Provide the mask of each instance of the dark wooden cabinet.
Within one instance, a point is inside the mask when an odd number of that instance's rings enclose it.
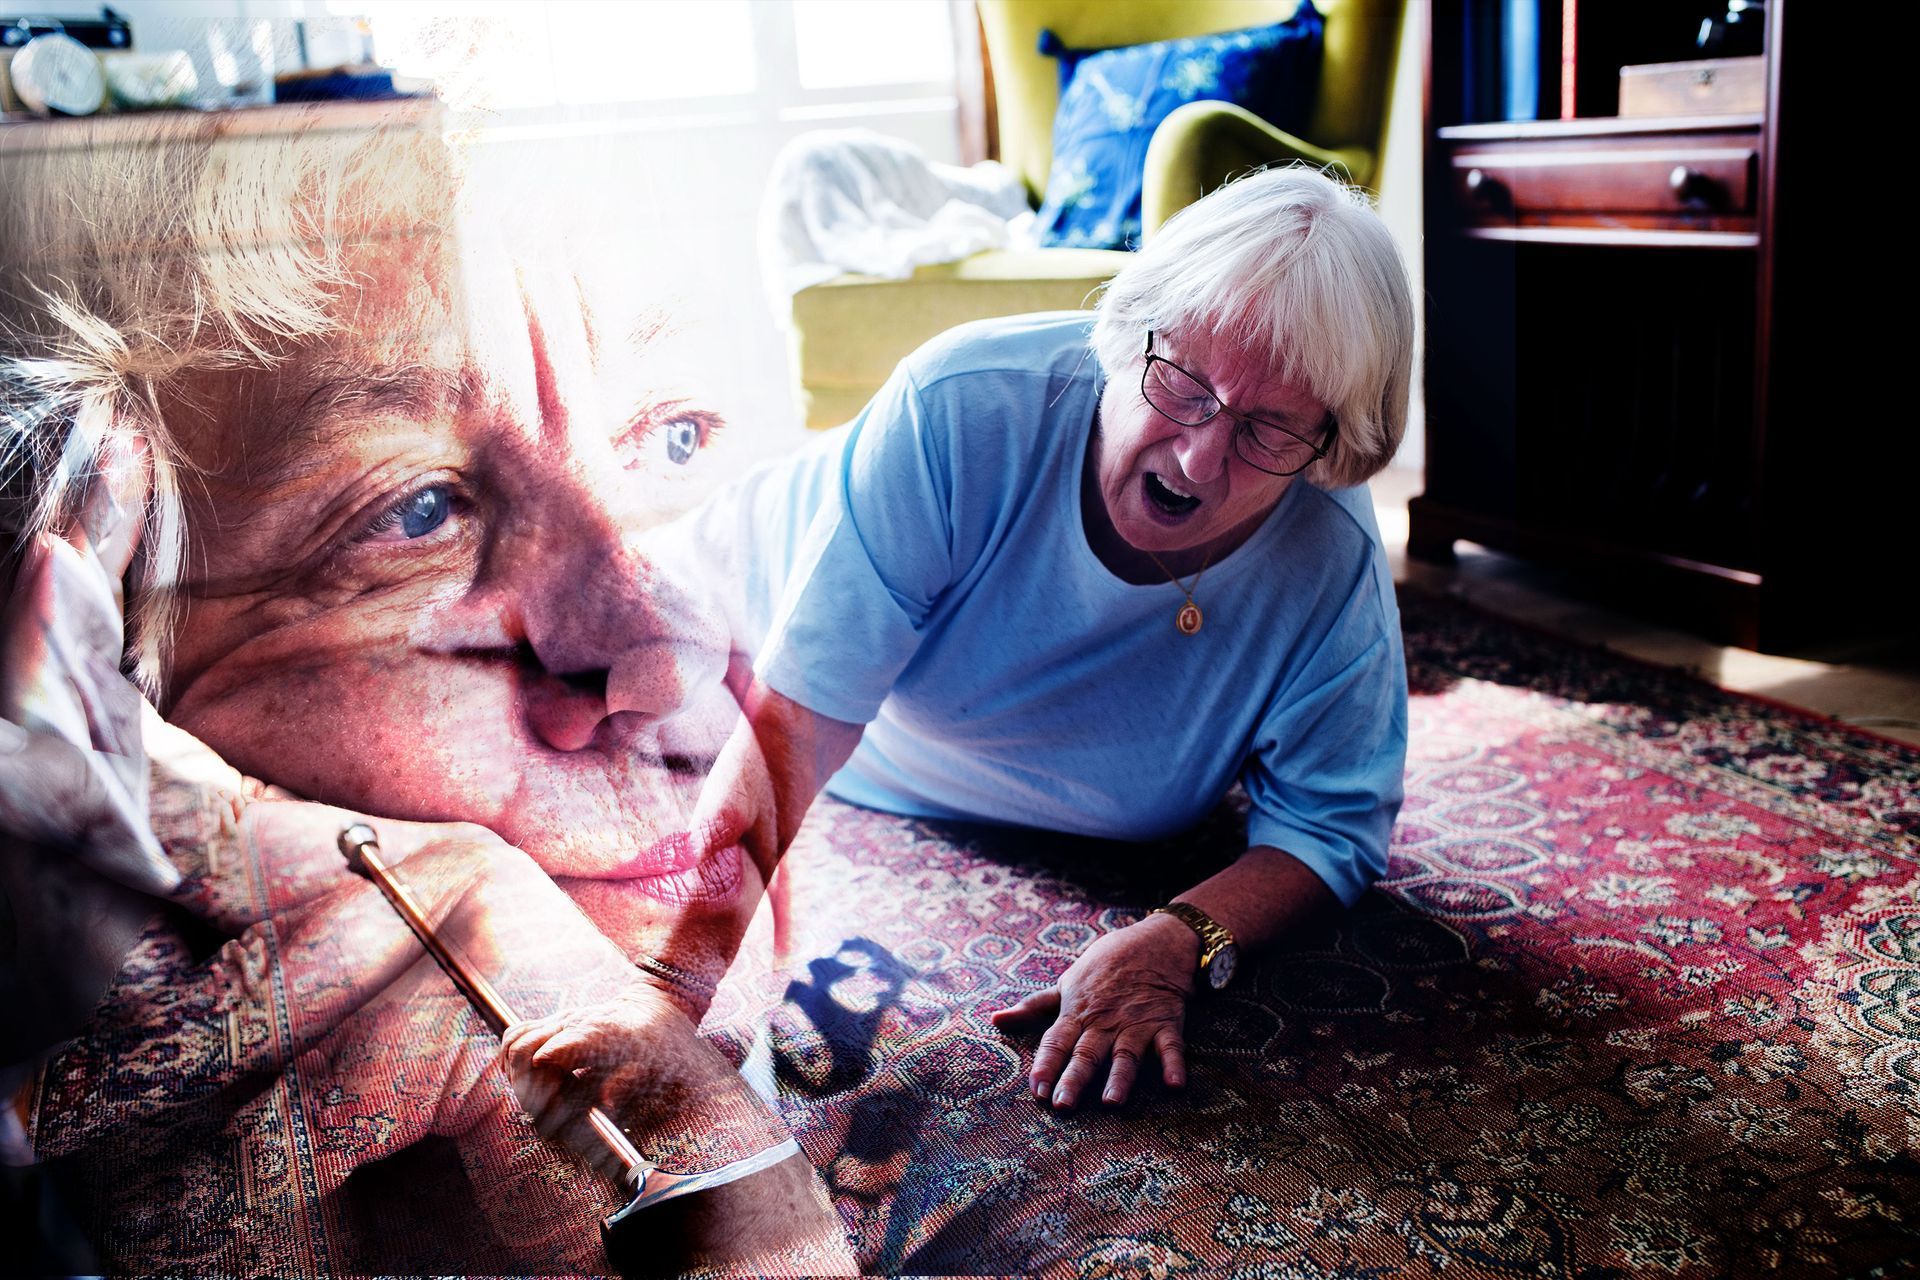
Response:
[[[1576,569],[1596,590],[1644,613],[1744,647],[1778,650],[1882,635],[1902,615],[1913,535],[1904,510],[1915,458],[1910,410],[1875,393],[1874,341],[1846,343],[1869,305],[1847,267],[1884,225],[1849,191],[1840,132],[1859,113],[1837,102],[1824,68],[1834,32],[1790,28],[1820,16],[1773,0],[1767,15],[1766,103],[1758,113],[1639,119],[1599,116],[1515,122],[1461,120],[1476,51],[1459,33],[1473,21],[1463,0],[1433,0],[1427,6],[1426,358],[1427,460],[1425,492],[1410,503],[1410,554],[1444,561],[1458,539]],[[1632,22],[1642,7],[1581,4],[1583,23]],[[1581,67],[1587,102],[1614,109],[1590,84],[1618,67]]]

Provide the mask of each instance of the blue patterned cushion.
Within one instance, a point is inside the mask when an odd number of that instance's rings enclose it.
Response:
[[[1154,129],[1177,107],[1196,100],[1223,100],[1242,106],[1284,131],[1300,133],[1310,117],[1321,67],[1323,19],[1310,0],[1302,0],[1297,12],[1285,22],[1231,32],[1101,50],[1069,48],[1050,29],[1041,32],[1039,51],[1059,59],[1062,89],[1053,132],[1053,160],[1039,217],[1041,244],[1049,246],[1123,248],[1139,239],[1145,154]]]

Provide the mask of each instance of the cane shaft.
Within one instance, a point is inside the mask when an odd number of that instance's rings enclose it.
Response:
[[[431,956],[497,1035],[518,1020],[492,984],[469,964],[462,954],[439,937],[426,910],[408,887],[385,861],[370,829],[352,828],[341,837],[343,853],[372,880]],[[596,1106],[586,1114],[590,1125],[620,1165],[628,1182],[642,1185],[654,1169],[610,1116]],[[365,836],[349,839],[363,829]]]
[[[462,955],[449,946],[438,936],[426,911],[407,885],[398,878],[382,858],[376,844],[363,844],[358,855],[367,874],[454,984],[478,1011],[495,1034],[499,1034],[518,1019],[487,978],[473,970]]]

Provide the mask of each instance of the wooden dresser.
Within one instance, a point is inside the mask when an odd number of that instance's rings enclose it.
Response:
[[[1595,593],[1730,644],[1777,650],[1881,636],[1898,623],[1889,599],[1904,595],[1912,533],[1902,506],[1915,455],[1905,405],[1878,407],[1866,347],[1833,348],[1862,315],[1861,281],[1838,270],[1884,225],[1849,191],[1836,140],[1858,111],[1813,72],[1840,37],[1791,25],[1819,20],[1800,0],[1772,0],[1767,18],[1766,102],[1758,113],[1635,119],[1606,115],[1507,123],[1458,123],[1461,86],[1475,53],[1460,35],[1465,0],[1432,0],[1427,6],[1426,315],[1427,466],[1425,492],[1410,503],[1410,555],[1444,562],[1458,539],[1576,569]],[[1582,21],[1634,22],[1643,6],[1582,3]],[[1581,68],[1581,75],[1617,77],[1617,65]]]

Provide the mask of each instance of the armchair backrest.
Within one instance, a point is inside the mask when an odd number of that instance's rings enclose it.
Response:
[[[1068,46],[1102,48],[1220,32],[1267,24],[1292,16],[1300,0],[977,0],[997,117],[996,158],[1021,174],[1035,200],[1043,192],[1050,166],[1052,125],[1058,102],[1058,63],[1037,50],[1040,30],[1050,27]],[[1314,0],[1325,20],[1325,54],[1320,86],[1306,142],[1323,148],[1363,147],[1377,155],[1385,123],[1392,59],[1403,0]]]

